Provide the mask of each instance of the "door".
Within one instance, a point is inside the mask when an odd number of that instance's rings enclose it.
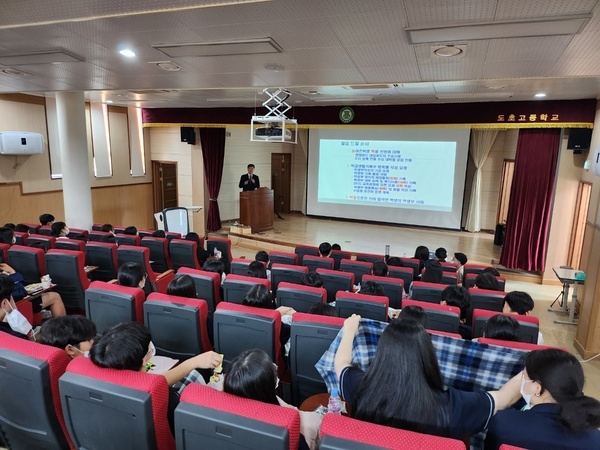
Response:
[[[274,202],[275,212],[282,213],[290,213],[291,174],[291,153],[273,153],[271,156],[271,172],[272,170],[271,186],[274,192]]]
[[[580,182],[578,190],[574,215],[574,219],[568,256],[567,265],[575,269],[579,269],[580,266],[584,235],[590,200],[592,185],[586,182]]]
[[[177,163],[169,162],[153,161],[152,163],[153,173],[154,207],[154,211],[161,211],[166,208],[174,207],[178,207],[177,174]]]

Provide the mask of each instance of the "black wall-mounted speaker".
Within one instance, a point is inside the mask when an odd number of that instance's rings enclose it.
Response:
[[[195,128],[191,127],[182,127],[180,128],[181,138],[181,142],[185,142],[189,144],[190,145],[195,145],[196,141],[196,139]]]
[[[592,134],[593,129],[583,128],[574,128],[569,130],[569,136],[567,145],[567,149],[578,151],[585,150],[589,150],[591,142]]]

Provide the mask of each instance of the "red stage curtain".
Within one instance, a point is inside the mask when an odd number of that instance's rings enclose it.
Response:
[[[224,161],[225,140],[226,132],[226,128],[199,128],[204,166],[204,171],[210,199],[209,202],[207,224],[207,231],[218,231],[221,227],[220,213],[217,200],[221,184]]]
[[[504,246],[501,253],[500,264],[508,268],[530,271],[544,271],[552,208],[554,188],[560,142],[560,129],[520,129],[515,162],[515,169],[511,191]]]

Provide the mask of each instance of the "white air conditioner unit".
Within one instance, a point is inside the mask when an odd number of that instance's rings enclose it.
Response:
[[[0,155],[24,155],[41,154],[44,150],[44,138],[40,133],[30,132],[14,132],[0,132]]]

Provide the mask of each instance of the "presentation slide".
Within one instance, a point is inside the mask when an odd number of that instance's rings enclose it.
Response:
[[[460,229],[464,191],[470,129],[393,128],[377,129],[350,128],[346,129],[318,129],[310,131],[308,161],[307,213],[313,215],[454,229]]]
[[[376,206],[405,207],[443,211],[452,211],[452,182],[440,191],[438,183],[433,181],[449,178],[445,174],[454,173],[456,150],[456,142],[382,141],[359,141],[322,139],[320,143],[319,159],[318,202]],[[329,168],[335,168],[335,176],[331,176]]]

